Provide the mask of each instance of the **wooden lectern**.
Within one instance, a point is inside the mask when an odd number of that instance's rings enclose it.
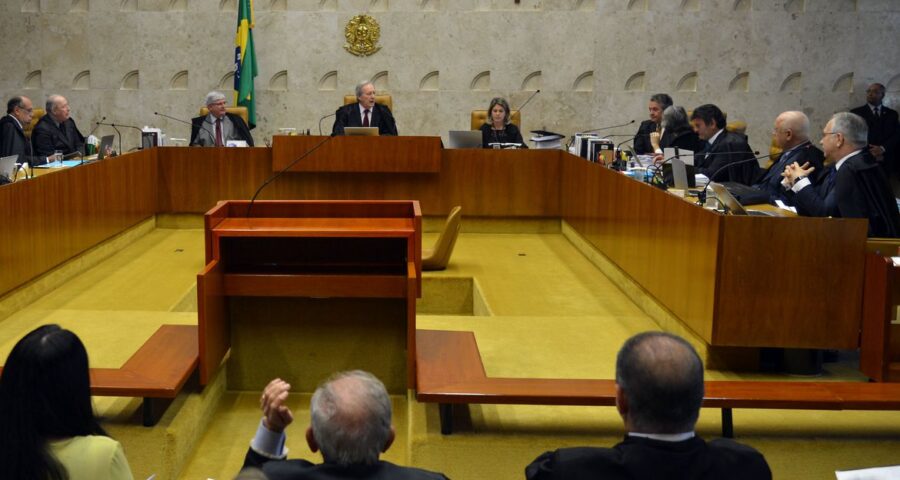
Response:
[[[231,381],[244,373],[262,378],[291,377],[291,372],[310,381],[309,392],[326,372],[360,367],[385,376],[379,366],[388,365],[395,377],[393,390],[415,387],[415,302],[421,291],[421,213],[418,201],[256,201],[248,213],[249,201],[221,201],[205,215],[206,268],[197,277],[199,323],[200,382],[206,385],[232,348],[228,374],[229,388],[246,389],[258,387],[259,378],[236,386]],[[371,330],[355,343],[349,340],[360,326]],[[239,354],[237,344],[246,345],[258,335],[258,343]],[[306,344],[285,344],[292,334]],[[243,363],[234,361],[236,356],[243,356]],[[321,336],[331,328],[331,336]],[[384,330],[393,332],[385,339]]]

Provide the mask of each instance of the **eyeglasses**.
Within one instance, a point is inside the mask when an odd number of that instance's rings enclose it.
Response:
[[[829,135],[838,135],[842,133],[840,132],[823,132],[823,137]]]

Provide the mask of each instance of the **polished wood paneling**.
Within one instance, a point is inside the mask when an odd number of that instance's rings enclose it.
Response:
[[[808,348],[854,348],[858,343],[862,297],[858,285],[862,285],[866,220],[795,217],[746,217],[721,215],[595,164],[568,155],[563,158],[561,184],[562,216],[567,222],[711,346],[760,346]]]
[[[463,216],[508,217],[559,217],[559,162],[563,152],[528,150],[476,150],[442,150],[440,173],[287,173],[270,184],[260,195],[260,199],[283,200],[291,199],[356,200],[372,199],[419,200],[424,215],[445,216],[455,205],[462,205]],[[168,147],[160,150],[159,207],[162,213],[204,213],[220,200],[250,199],[258,186],[270,176],[271,150],[263,148],[242,149],[226,148],[182,148]]]
[[[724,216],[720,253],[713,344],[729,346],[772,346],[802,348],[825,348],[848,349],[857,347],[861,322],[863,273],[867,224],[865,220],[798,217],[787,218]]]
[[[441,169],[441,137],[379,136],[374,137],[352,136],[329,137],[325,136],[274,136],[272,149],[273,155],[272,171],[281,171],[293,162],[298,161],[289,170],[293,172],[342,172],[435,173]]]
[[[640,284],[707,342],[711,342],[717,255],[721,217],[649,185],[632,180],[619,173],[570,155],[563,157],[561,185],[563,218],[590,243]]]
[[[0,292],[6,292],[45,272],[93,246],[156,214],[157,165],[156,150],[148,150],[57,171],[30,180],[22,181],[0,187],[0,266]]]

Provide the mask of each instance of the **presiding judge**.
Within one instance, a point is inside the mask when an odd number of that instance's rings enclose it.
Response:
[[[483,148],[492,148],[492,144],[499,144],[508,143],[519,144],[521,148],[528,148],[524,142],[518,127],[510,122],[511,111],[508,102],[504,99],[500,97],[495,97],[490,103],[488,111],[488,119],[481,127],[483,142]]]
[[[355,92],[357,99],[356,103],[345,105],[337,109],[332,132],[332,136],[343,135],[345,127],[377,127],[380,135],[398,135],[395,121],[389,108],[375,102],[375,88],[371,81],[364,81],[356,85]]]
[[[45,103],[47,114],[42,117],[35,126],[32,132],[32,143],[35,156],[42,157],[53,155],[57,151],[61,151],[65,155],[76,153],[83,153],[85,139],[78,129],[74,121],[70,116],[70,109],[66,98],[60,95],[50,95]]]
[[[206,105],[209,113],[205,116],[192,117],[191,146],[227,146],[227,142],[236,140],[246,142],[248,146],[255,146],[248,126],[240,116],[227,112],[225,95],[214,91],[207,94],[206,99]]]

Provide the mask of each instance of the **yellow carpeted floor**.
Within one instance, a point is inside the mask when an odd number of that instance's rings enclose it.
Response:
[[[489,376],[613,378],[615,353],[631,334],[659,327],[559,234],[462,234],[448,270],[427,274],[427,278],[474,278],[476,302],[486,304],[475,313],[489,311],[491,315],[418,315],[418,328],[474,330]],[[77,332],[87,344],[93,366],[118,366],[162,323],[196,323],[194,282],[203,262],[203,238],[200,230],[157,229],[91,270],[84,273],[0,323],[0,354],[3,358],[22,334],[42,323],[57,322]],[[454,436],[440,436],[436,406],[419,404],[412,398],[394,397],[397,441],[385,457],[389,460],[444,472],[454,479],[519,479],[526,464],[544,450],[573,445],[613,445],[624,432],[614,408],[475,405]],[[900,412],[831,412],[735,410],[736,438],[763,451],[778,478],[834,478],[833,470],[900,463]],[[225,395],[194,451],[179,479],[230,479],[237,471],[260,416],[257,392],[230,392]],[[116,420],[111,432],[123,441],[138,478],[155,471],[153,455],[132,450],[144,448],[138,440],[144,427],[132,424],[137,403],[124,399],[95,398],[98,412]],[[291,456],[319,461],[306,447],[302,435],[308,423],[308,394],[293,397],[296,422],[289,433]],[[719,434],[719,411],[703,410],[697,430],[709,438]],[[831,366],[825,378],[860,378],[849,365]],[[708,378],[771,378],[763,375],[708,371]],[[435,237],[428,233],[423,243],[429,245]]]

